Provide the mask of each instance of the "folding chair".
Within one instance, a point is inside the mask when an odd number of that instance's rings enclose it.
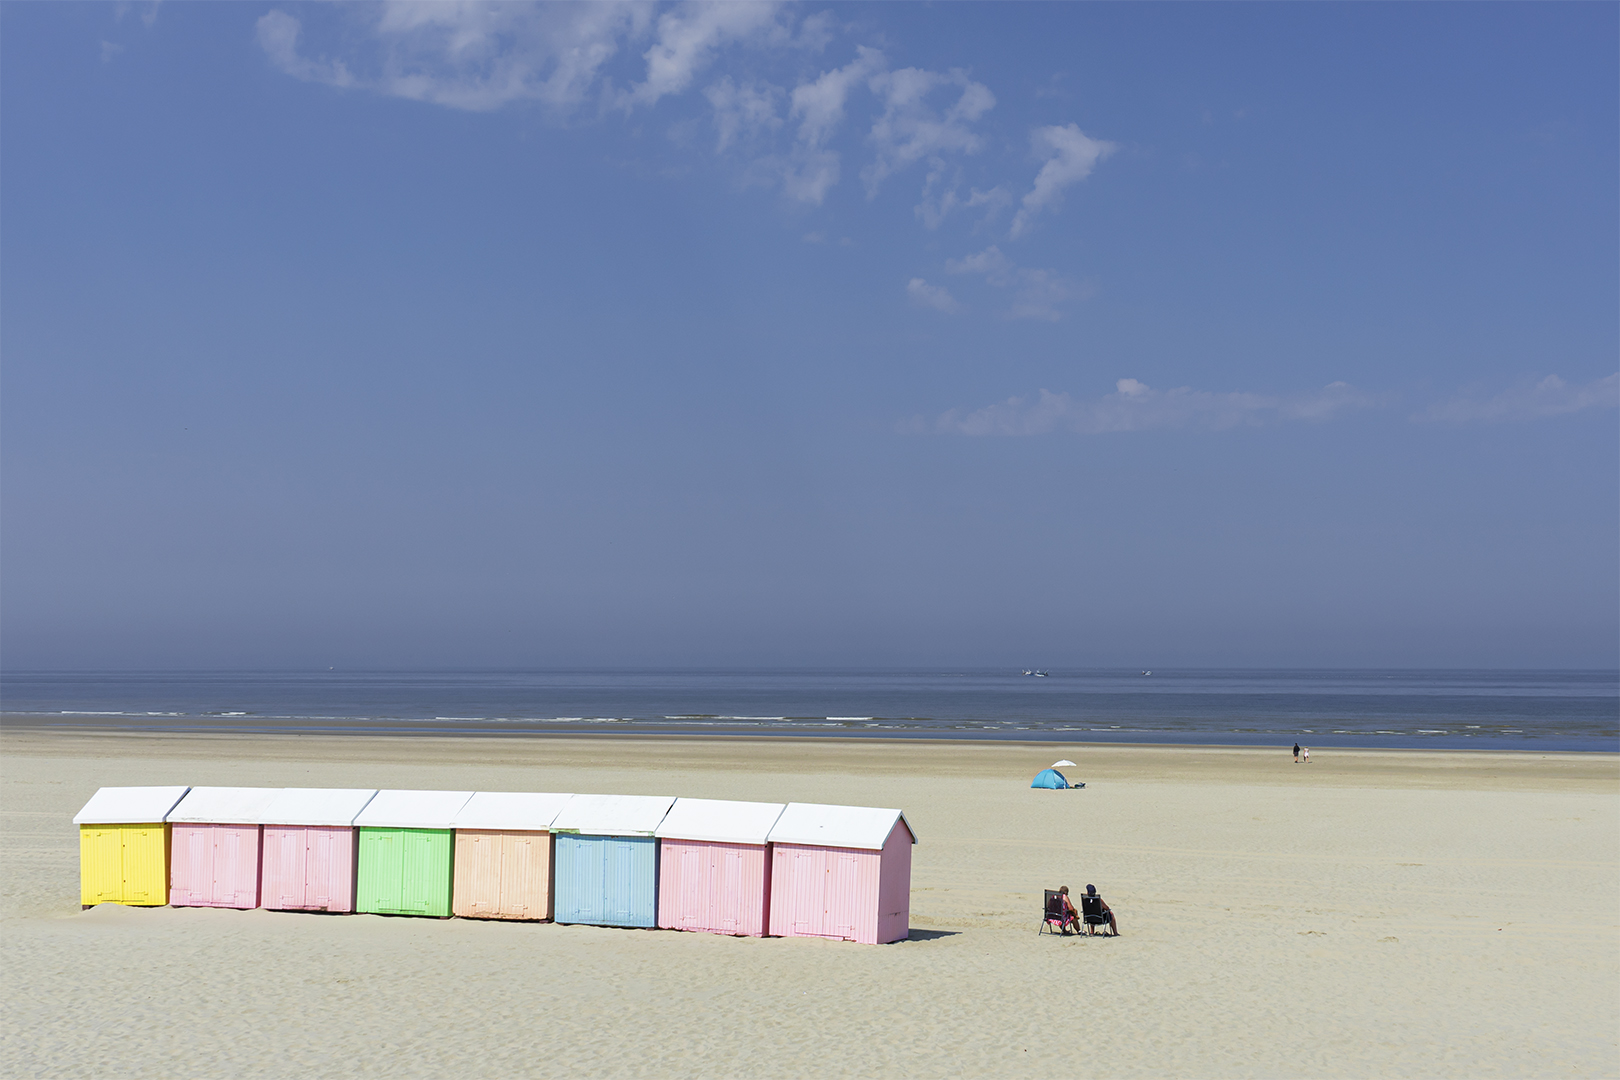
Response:
[[[1081,895],[1081,918],[1088,935],[1094,934],[1098,926],[1107,926],[1109,922],[1109,916],[1103,906],[1102,897],[1093,895]]]
[[[1043,919],[1038,929],[1038,934],[1043,932],[1068,934],[1071,917],[1065,909],[1062,900],[1062,894],[1053,890],[1045,890]]]

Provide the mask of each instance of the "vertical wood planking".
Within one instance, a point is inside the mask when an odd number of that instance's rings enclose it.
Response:
[[[769,861],[767,845],[734,844],[666,839],[660,841],[657,925],[670,929],[763,937],[767,924]]]

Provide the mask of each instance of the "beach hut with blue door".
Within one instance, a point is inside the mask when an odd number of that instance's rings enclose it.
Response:
[[[475,793],[466,791],[384,790],[380,790],[353,821],[358,830],[359,850],[356,898],[357,912],[445,917],[452,915],[453,852],[452,827],[456,815]]]
[[[554,839],[554,921],[561,923],[650,928],[657,924],[658,842],[653,836],[675,801],[674,797],[629,795],[575,795],[564,806],[551,826]]]

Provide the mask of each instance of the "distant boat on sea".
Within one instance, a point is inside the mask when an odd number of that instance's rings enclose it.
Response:
[[[1143,670],[1141,674],[1144,676],[1151,676],[1152,674],[1151,670]]]
[[[1049,677],[1049,672],[1042,670],[1025,669],[1021,672],[1024,676],[1043,677]]]

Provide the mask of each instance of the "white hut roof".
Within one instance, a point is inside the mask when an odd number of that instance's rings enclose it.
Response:
[[[818,804],[789,803],[769,834],[769,842],[881,850],[897,821],[903,822],[915,845],[918,837],[901,810],[892,809]]]
[[[266,806],[257,821],[267,825],[310,826],[349,826],[377,793],[377,789],[339,789],[285,788]]]
[[[574,795],[562,809],[552,825],[552,832],[571,832],[589,835],[627,836],[652,836],[675,801],[674,797],[633,795]]]
[[[150,787],[104,787],[99,789],[72,820],[76,824],[108,824],[117,823],[138,824],[162,822],[166,816],[190,789],[185,786],[154,786]]]
[[[448,791],[384,789],[379,791],[354,820],[354,825],[361,827],[448,829],[459,811],[474,794],[470,791]]]
[[[677,798],[654,835],[672,839],[759,845],[765,844],[772,828],[785,808],[785,804],[702,799]]]
[[[216,787],[193,787],[170,812],[165,820],[184,823],[259,824],[262,811],[281,793],[278,788]]]
[[[548,793],[476,792],[454,817],[453,826],[459,829],[480,829],[526,831],[548,830],[563,807],[573,796],[569,794]]]

